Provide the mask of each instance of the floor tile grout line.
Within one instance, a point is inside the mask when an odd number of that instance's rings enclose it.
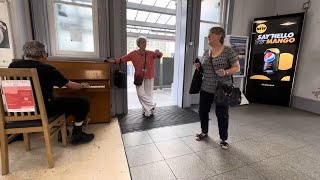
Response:
[[[150,137],[154,143],[161,143],[162,142],[170,141],[170,140],[178,139],[179,137],[175,133],[174,135],[176,136],[175,138],[172,139],[164,140],[163,141],[158,141],[156,142],[154,140],[152,137],[149,132],[150,130],[147,131]],[[170,129],[172,131],[173,134],[174,132]],[[155,128],[155,129],[158,129],[158,128]],[[152,129],[151,130],[152,130]]]
[[[193,152],[205,165],[209,167],[210,170],[214,170],[212,171],[217,175],[219,174],[216,172],[217,171],[212,168],[213,167],[208,166],[208,164],[200,157],[199,156],[191,147],[189,147],[189,145],[183,141],[183,139],[180,138],[181,140],[182,141],[190,148]]]
[[[244,163],[244,164],[240,166],[230,170],[224,172],[218,173],[217,171],[210,167],[210,165],[208,165],[205,161],[205,164],[215,171],[217,176],[218,175],[219,175],[234,171],[235,170],[248,166],[250,166],[238,158],[240,161]],[[204,161],[203,159],[198,156],[200,159]]]
[[[270,155],[270,156],[259,160],[258,161],[250,162],[245,161],[235,153],[230,152],[231,154],[235,156],[239,159],[241,160],[248,165],[250,165],[261,162],[262,161],[272,158],[274,158],[281,155],[286,154],[290,152],[291,152],[295,151],[292,149],[286,152],[281,153],[277,155],[271,155],[267,152],[266,151],[264,151]]]
[[[268,178],[260,172],[255,169],[249,165],[247,166],[250,168],[265,178],[267,179],[265,180],[271,180]]]
[[[270,154],[266,151],[264,151],[270,155],[270,157],[267,157],[263,159],[253,162],[247,162],[245,161],[235,153],[229,152],[233,155],[248,165],[252,165],[253,164],[258,163],[265,160],[279,156],[289,153],[293,152],[301,148],[303,147],[301,147],[296,149],[288,147],[287,148],[291,149],[289,150],[284,152],[276,155],[272,155]],[[271,144],[280,145],[282,144],[268,143]]]
[[[250,140],[254,140],[262,137],[272,135],[277,133],[269,133],[264,135],[259,136],[246,139],[245,139],[238,141],[230,143],[231,144],[237,143]],[[288,148],[292,149],[292,147],[289,147],[279,143],[275,143],[267,142],[267,143],[271,144],[284,146]]]
[[[124,146],[124,148],[131,148],[141,146],[153,144],[155,142],[151,142],[149,143],[145,143],[132,146]]]
[[[123,139],[123,137],[121,133],[123,133],[121,131],[120,122],[119,124],[119,119],[117,118],[118,119],[117,122],[120,132],[120,136],[122,141],[123,148],[123,152],[124,151],[127,163],[127,165],[129,172],[130,179],[132,180],[132,176],[130,167],[127,154],[125,146]]]
[[[149,130],[146,131],[148,135],[154,144],[155,144],[155,142],[149,132]]]
[[[185,156],[192,155],[190,154],[194,154],[196,153],[192,152],[190,153],[189,153],[177,156],[168,158],[165,158],[165,160],[169,160],[182,157]]]
[[[259,163],[266,160],[274,158],[281,155],[285,154],[287,153],[283,153],[283,154],[278,155],[267,158],[259,161],[248,164],[248,166],[252,168],[252,169],[256,171],[260,174],[265,177],[263,174],[262,174],[254,168],[251,166],[257,163]],[[315,179],[311,177],[306,174],[307,173],[302,172],[299,170],[293,167],[285,162],[284,162],[280,160],[279,161],[292,168],[296,170],[302,174],[307,176],[308,177],[312,179]],[[269,178],[266,177],[268,180]]]
[[[147,165],[156,163],[161,162],[166,160],[164,159],[160,160],[159,160],[151,162],[141,164],[129,167],[131,168],[135,168]]]
[[[153,142],[156,143],[161,143],[170,141],[180,139],[179,137],[171,139],[161,141]]]
[[[145,144],[129,147],[130,148],[135,147],[148,145],[152,145],[153,144],[157,149],[161,155],[163,159],[158,161],[151,162],[142,164],[135,166],[130,166],[128,160],[127,158],[127,160],[129,168],[140,166],[153,163],[163,161],[164,159],[163,155],[161,153],[154,142],[152,143]],[[126,153],[126,148],[125,151]]]
[[[215,176],[211,176],[207,178],[201,180],[206,180],[216,177],[220,177],[218,178],[223,179],[218,175],[213,175]]]
[[[310,178],[311,179],[316,179],[308,175],[308,173],[306,173],[288,164],[280,160],[278,160],[290,167],[301,173],[301,174],[306,176]]]
[[[294,167],[286,162],[282,161],[281,160],[280,158],[279,161],[292,168],[303,174],[312,179],[315,179],[307,174],[308,173],[303,172],[297,168]],[[280,155],[282,155],[287,154],[298,151],[300,149],[307,147],[307,146],[303,147],[302,147],[291,151],[286,153]],[[312,157],[306,155],[307,157],[312,158]]]
[[[162,126],[161,123],[159,127],[149,128],[136,130],[125,132],[127,133],[123,133],[121,134],[126,134],[139,132],[148,131],[153,129],[162,128],[169,127],[182,126],[187,124],[198,123],[199,123],[199,121],[195,121],[195,122],[182,123],[172,124],[166,124]],[[133,123],[136,124],[141,124],[139,123]],[[176,135],[178,136],[177,133]]]
[[[164,160],[172,173],[176,179],[177,180],[178,180],[178,179],[176,175],[171,168],[166,159]]]
[[[222,177],[219,175],[222,175],[235,171],[243,168],[248,167],[254,170],[254,169],[247,164],[244,165],[231,170],[226,171],[222,173],[220,173],[216,174],[220,177]],[[259,172],[258,174],[260,174]],[[268,179],[267,177],[266,179]]]
[[[197,156],[200,160],[202,162],[207,166],[208,166],[197,154],[193,152],[194,153],[191,153],[187,154],[172,158],[165,159],[167,163],[167,160],[173,159],[185,156],[188,156],[193,154]],[[209,169],[213,171],[215,174],[216,177],[218,175],[216,171],[212,168],[209,166]],[[205,179],[211,178],[209,177]],[[170,167],[169,164],[168,166]],[[212,177],[214,177],[213,175]]]
[[[155,145],[156,147],[163,158],[170,170],[176,179],[177,180],[178,180],[177,176],[176,175],[173,171],[165,158],[156,144]]]
[[[217,148],[220,146],[219,143],[217,147],[213,147],[208,149],[198,151],[194,151],[182,138],[193,137],[195,136],[193,135],[189,135],[191,136],[186,136],[181,138],[181,139],[192,151],[196,154],[199,152],[203,152],[208,150]],[[214,142],[215,142],[212,138],[211,140]],[[195,139],[194,139],[195,141],[197,140]]]
[[[230,172],[234,170],[239,169],[246,166],[249,166],[247,163],[240,158],[233,154],[228,150],[226,150],[226,153],[230,153],[230,155],[231,155],[237,159],[237,160],[241,161],[244,165],[236,168],[232,170],[227,171],[222,173],[217,173],[215,169],[215,171],[217,175],[227,173],[225,172]],[[211,150],[215,149],[219,149],[219,147],[214,147],[216,148],[209,149],[202,151],[197,152],[200,153]],[[200,159],[204,161],[197,153],[196,151],[195,153]],[[209,166],[206,162],[204,163],[210,167],[210,164]]]

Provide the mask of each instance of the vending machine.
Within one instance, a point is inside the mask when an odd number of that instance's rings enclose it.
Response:
[[[299,13],[295,14],[283,15],[268,17],[254,19],[252,26],[251,41],[247,80],[245,92],[249,102],[284,106],[290,106],[296,66],[298,61],[299,47],[302,35],[303,24],[305,15],[304,13]]]

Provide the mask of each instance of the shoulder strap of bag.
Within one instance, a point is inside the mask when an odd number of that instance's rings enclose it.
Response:
[[[143,79],[145,75],[145,70],[147,58],[147,50],[145,53],[145,58],[143,72]]]
[[[209,54],[209,60],[211,64],[213,71],[214,75],[217,76],[217,75],[214,68],[213,63],[212,50],[211,50]],[[232,74],[231,76],[232,84],[234,84],[234,80]]]
[[[120,62],[118,64],[118,70],[121,71],[122,70],[121,65],[121,59],[120,57]]]

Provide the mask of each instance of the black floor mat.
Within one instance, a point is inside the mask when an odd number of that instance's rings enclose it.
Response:
[[[122,133],[123,134],[136,131],[142,131],[160,127],[190,123],[195,122],[199,122],[199,118],[197,113],[192,110],[188,108],[184,109],[176,106],[171,106],[167,107],[157,107],[155,111],[154,116],[150,118],[147,118],[142,115],[142,110],[140,109],[129,110],[128,114],[127,115],[119,116],[119,121]]]

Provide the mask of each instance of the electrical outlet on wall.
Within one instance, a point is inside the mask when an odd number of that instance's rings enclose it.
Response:
[[[0,67],[8,67],[11,62],[11,61],[0,59]]]

